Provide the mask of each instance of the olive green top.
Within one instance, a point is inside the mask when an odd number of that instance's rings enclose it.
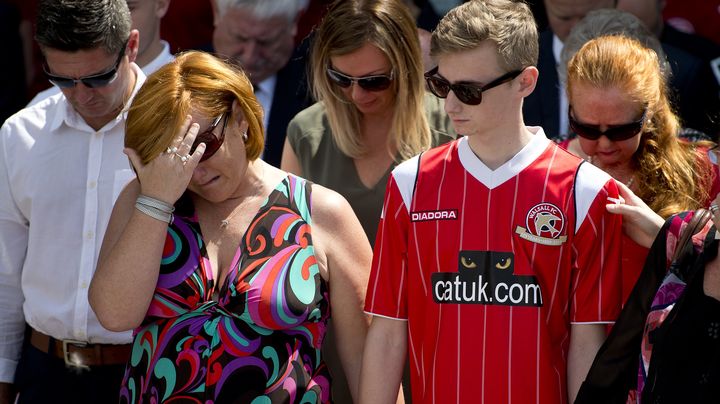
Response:
[[[316,103],[295,116],[289,124],[287,138],[302,168],[302,177],[340,193],[350,204],[362,225],[371,245],[374,244],[388,178],[390,173],[397,163],[393,163],[374,187],[368,188],[361,182],[352,158],[341,152],[333,138],[323,103]],[[456,136],[450,120],[444,110],[444,101],[426,92],[425,99],[425,109],[432,136],[432,146],[434,147],[453,140]]]

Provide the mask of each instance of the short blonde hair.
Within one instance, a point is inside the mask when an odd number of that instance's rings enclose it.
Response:
[[[444,54],[453,53],[476,49],[483,41],[490,41],[495,44],[499,57],[500,67],[508,71],[521,70],[527,66],[536,66],[539,52],[538,35],[536,24],[530,8],[522,1],[498,0],[472,0],[453,9],[444,16],[432,34],[430,55],[434,58]]]
[[[353,53],[367,43],[374,45],[386,55],[392,67],[394,79],[390,88],[395,93],[393,123],[388,140],[388,150],[396,146],[400,161],[405,160],[430,147],[431,135],[424,108],[424,84],[422,59],[417,29],[414,20],[403,0],[340,0],[335,2],[326,15],[316,33],[310,61],[313,92],[316,99],[324,104],[334,140],[343,153],[354,158],[362,157],[367,151],[360,135],[360,112],[328,79],[326,70],[330,65],[330,57]]]
[[[125,146],[134,149],[145,164],[164,151],[173,141],[186,116],[195,110],[208,117],[216,117],[224,113],[231,114],[233,102],[237,101],[241,109],[244,119],[248,124],[246,147],[247,160],[254,160],[259,157],[264,146],[263,113],[260,105],[255,97],[251,83],[243,71],[231,64],[205,52],[191,51],[177,56],[173,62],[169,63],[150,75],[133,100],[128,112],[126,123]]]
[[[643,125],[640,144],[633,157],[638,177],[638,196],[663,218],[679,212],[698,208],[707,200],[713,171],[698,154],[697,145],[705,148],[712,145],[708,142],[694,144],[681,141],[678,137],[681,127],[668,98],[668,87],[657,53],[636,40],[619,35],[600,36],[587,42],[571,59],[567,68],[567,87],[569,102],[572,106],[572,90],[574,86],[582,84],[602,89],[617,88],[625,93],[645,111],[645,120]],[[644,111],[637,110],[638,116]]]

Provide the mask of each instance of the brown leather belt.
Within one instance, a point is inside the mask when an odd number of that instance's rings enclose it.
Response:
[[[85,368],[92,366],[115,365],[119,365],[127,363],[131,352],[131,344],[116,345],[110,344],[92,344],[80,341],[66,340],[58,340],[31,328],[30,343],[36,348],[55,357],[65,361],[66,366]]]

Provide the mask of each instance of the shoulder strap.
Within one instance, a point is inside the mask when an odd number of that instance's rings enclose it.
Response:
[[[696,210],[687,225],[682,230],[678,238],[678,242],[675,249],[672,259],[673,263],[682,258],[686,254],[692,253],[690,251],[686,251],[688,247],[692,245],[691,240],[693,236],[703,229],[712,216],[711,212],[702,208]]]

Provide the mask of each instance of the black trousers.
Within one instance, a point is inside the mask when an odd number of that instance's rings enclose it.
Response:
[[[111,365],[91,367],[88,371],[66,366],[63,360],[41,351],[30,344],[27,337],[16,372],[15,384],[19,392],[19,404],[73,403],[117,403],[119,399],[119,392],[124,372],[125,365]]]

